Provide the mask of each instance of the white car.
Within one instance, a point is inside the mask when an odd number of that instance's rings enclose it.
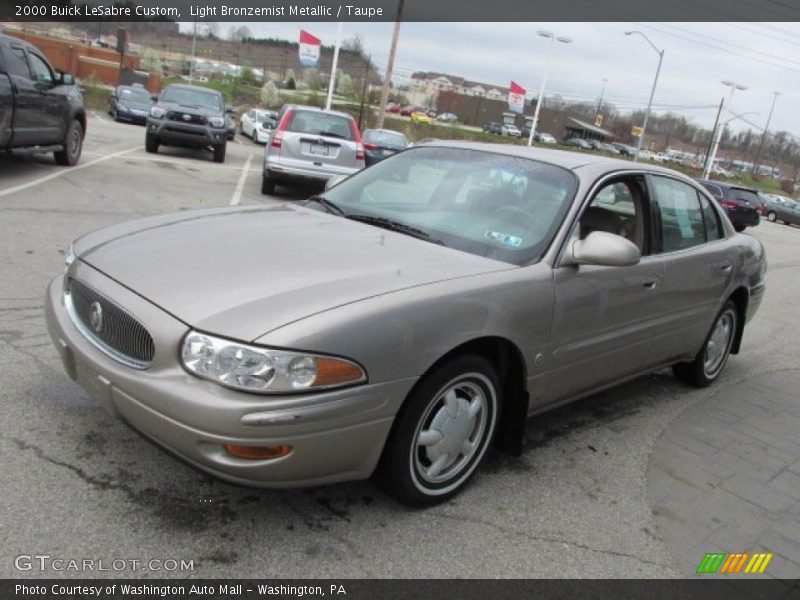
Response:
[[[548,144],[556,144],[557,142],[555,137],[548,133],[538,133],[538,131],[535,135],[538,142]]]
[[[453,123],[457,121],[458,117],[455,113],[445,112],[437,115],[436,120],[443,122],[449,123]]]
[[[507,135],[513,137],[521,137],[521,132],[515,125],[505,124],[501,128],[500,135]]]
[[[243,135],[251,138],[255,143],[267,143],[272,129],[275,125],[275,119],[277,115],[274,111],[263,110],[259,109],[251,109],[242,115],[240,121],[240,131]]]

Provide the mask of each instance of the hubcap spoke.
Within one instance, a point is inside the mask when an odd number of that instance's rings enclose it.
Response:
[[[427,476],[430,478],[434,478],[440,474],[447,464],[449,462],[450,456],[449,454],[443,454],[436,459],[430,466],[427,471]]]
[[[472,400],[469,405],[467,413],[470,418],[474,418],[483,407],[484,405],[484,398],[480,395],[476,395]]]
[[[444,439],[444,435],[439,431],[430,429],[421,432],[419,437],[418,442],[420,446],[430,446],[435,444],[439,442]]]
[[[444,402],[445,400],[445,406],[450,417],[456,417],[458,413],[458,400],[456,392],[453,388],[445,395]]]

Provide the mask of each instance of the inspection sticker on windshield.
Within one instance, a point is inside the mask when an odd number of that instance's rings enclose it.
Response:
[[[512,235],[500,232],[492,231],[486,231],[485,237],[490,239],[501,244],[517,248],[521,246],[522,242],[522,238],[517,237]]]

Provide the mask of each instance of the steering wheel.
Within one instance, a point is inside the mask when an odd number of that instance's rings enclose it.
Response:
[[[521,221],[526,227],[533,223],[532,222],[533,216],[528,212],[518,207],[509,205],[498,208],[492,212],[492,216],[503,220],[507,222],[519,224]]]

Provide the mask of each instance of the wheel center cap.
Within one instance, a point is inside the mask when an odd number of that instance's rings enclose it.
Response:
[[[441,456],[447,454],[454,460],[460,453],[464,444],[468,439],[474,427],[476,416],[469,416],[469,402],[461,397],[457,401],[457,410],[452,415],[447,406],[441,407],[431,421],[430,429],[438,431],[444,436],[439,442],[426,448],[428,460],[434,461]]]

